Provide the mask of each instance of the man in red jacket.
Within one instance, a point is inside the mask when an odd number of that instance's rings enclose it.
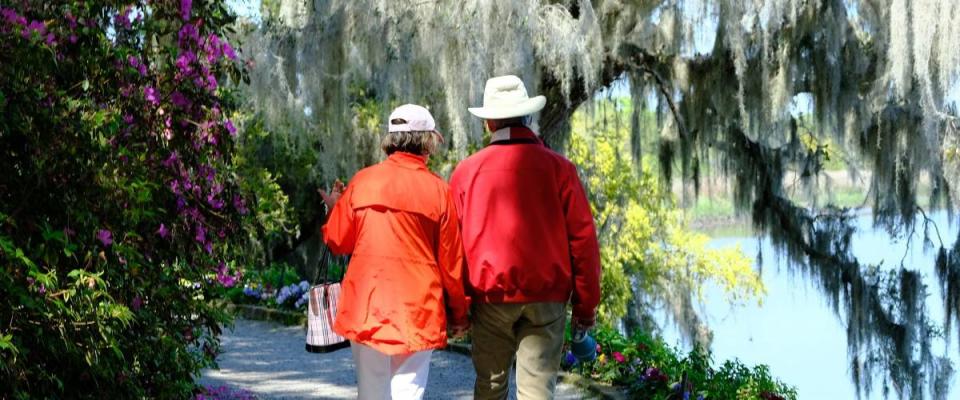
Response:
[[[542,109],[545,104],[544,96],[528,97],[523,83],[517,76],[501,76],[487,80],[483,107],[469,108],[470,113],[485,120],[492,137],[488,146],[460,163],[450,179],[451,191],[460,221],[467,263],[468,291],[473,300],[473,361],[477,373],[475,399],[506,399],[509,369],[516,359],[517,399],[552,399],[562,351],[567,301],[572,303],[572,326],[576,329],[588,329],[594,325],[600,294],[600,258],[593,217],[575,166],[562,156],[548,149],[528,125],[530,115]]]

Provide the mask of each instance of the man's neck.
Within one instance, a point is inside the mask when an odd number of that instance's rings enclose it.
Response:
[[[537,135],[528,127],[520,125],[515,125],[501,128],[491,134],[491,143],[496,142],[520,138],[537,138]]]

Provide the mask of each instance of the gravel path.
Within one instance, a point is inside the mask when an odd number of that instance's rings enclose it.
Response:
[[[353,399],[357,396],[353,362],[351,352],[349,348],[326,354],[311,354],[304,351],[304,331],[302,327],[285,327],[273,323],[238,319],[233,330],[225,330],[222,339],[222,353],[218,358],[220,370],[204,370],[200,383],[217,386],[226,385],[251,391],[262,399]],[[436,351],[433,356],[425,399],[471,399],[475,376],[471,361],[467,356],[445,351]],[[585,398],[580,390],[568,384],[559,383],[556,399],[567,400]],[[511,399],[516,398],[512,389]]]

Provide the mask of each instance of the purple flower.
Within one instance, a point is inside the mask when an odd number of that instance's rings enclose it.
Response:
[[[208,181],[206,182],[212,183],[215,179],[216,173],[216,169],[209,165],[205,164],[200,166],[199,171],[200,176],[204,177]],[[211,190],[215,195],[223,190],[222,185],[215,185]]]
[[[221,43],[219,37],[214,34],[210,34],[209,36],[208,34],[208,46],[212,51],[216,52],[220,51],[221,45]]]
[[[44,294],[46,293],[46,288],[44,284],[41,284],[39,288],[39,294],[43,295]]]
[[[168,168],[172,167],[178,160],[178,154],[176,151],[172,151],[174,152],[171,152],[167,159],[162,162],[163,165]]]
[[[43,36],[46,32],[46,28],[44,22],[35,20],[31,22],[20,32],[23,38],[28,39],[34,34],[32,33],[36,33],[40,36]]]
[[[48,33],[45,39],[45,43],[49,46],[51,46],[55,44],[56,43],[56,39],[54,34],[52,33]]]
[[[192,0],[180,0],[180,6],[181,16],[184,21],[190,20],[191,13],[192,9]]]
[[[124,124],[131,125],[134,123],[134,118],[133,116],[129,114],[125,114],[123,117]]]
[[[577,361],[576,356],[570,351],[568,351],[565,356],[564,360],[567,365],[572,365],[576,363]]]
[[[184,51],[178,56],[175,64],[179,70],[182,75],[187,76],[191,75],[193,73],[193,69],[190,65],[196,61],[196,54],[189,50]]]
[[[167,238],[169,235],[169,231],[165,224],[161,223],[157,231],[157,234],[162,238]]]
[[[233,204],[235,209],[242,215],[246,215],[249,211],[246,207],[245,202],[240,196],[236,195],[235,195],[233,199]]]
[[[100,229],[95,237],[105,246],[110,246],[113,242],[112,235],[111,231],[104,229]]]
[[[68,39],[68,41],[72,44],[73,44],[77,43],[78,39],[77,35],[73,34],[71,34]]]
[[[198,224],[196,230],[195,240],[200,243],[204,243],[206,240],[206,231],[203,225]]]
[[[68,11],[65,16],[66,20],[67,18],[68,27],[72,30],[76,29],[77,25],[77,21],[76,17],[71,13],[73,12]]]
[[[150,86],[149,86],[144,89],[144,98],[149,102],[155,105],[159,105],[159,98],[158,100],[156,89]]]
[[[211,194],[207,196],[207,203],[213,208],[217,210],[221,209],[224,205],[226,203],[222,200],[218,198],[213,194]]]
[[[228,288],[232,287],[236,284],[238,280],[238,276],[228,274],[228,268],[222,261],[219,265],[217,272],[217,281],[223,286]]]
[[[139,58],[132,55],[128,56],[128,61],[132,67],[138,71],[141,76],[146,76],[147,72],[146,64],[140,62]]]
[[[237,129],[236,129],[231,120],[226,120],[224,124],[225,127],[231,136],[234,137],[236,136]]]
[[[127,6],[123,11],[115,16],[114,20],[114,24],[118,27],[122,26],[127,29],[131,29],[131,21],[129,16],[131,11],[130,6]]]
[[[131,307],[134,311],[138,311],[141,307],[143,302],[141,297],[138,295],[136,296],[135,296],[131,303]]]
[[[185,24],[178,33],[178,39],[180,47],[184,48],[188,41],[195,43],[199,41],[199,34],[198,30],[196,26],[192,24]]]
[[[177,107],[182,109],[186,109],[190,107],[191,101],[184,95],[180,91],[175,91],[171,93],[171,102]]]
[[[223,52],[230,60],[234,60],[237,58],[234,50],[230,44],[225,41],[223,43]]]
[[[0,8],[0,14],[7,23],[11,25],[17,24],[19,17],[15,10],[8,8]]]
[[[211,92],[215,91],[218,87],[218,83],[214,75],[210,73],[207,73],[205,77],[206,81],[204,87],[205,87]]]

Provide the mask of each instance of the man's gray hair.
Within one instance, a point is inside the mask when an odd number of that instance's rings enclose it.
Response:
[[[398,151],[421,155],[434,154],[438,146],[438,140],[436,132],[430,131],[408,131],[406,132],[388,132],[383,138],[381,142],[381,149],[388,155]]]
[[[532,118],[528,115],[526,116],[515,117],[504,119],[494,119],[489,121],[493,126],[495,131],[507,127],[529,126]]]

